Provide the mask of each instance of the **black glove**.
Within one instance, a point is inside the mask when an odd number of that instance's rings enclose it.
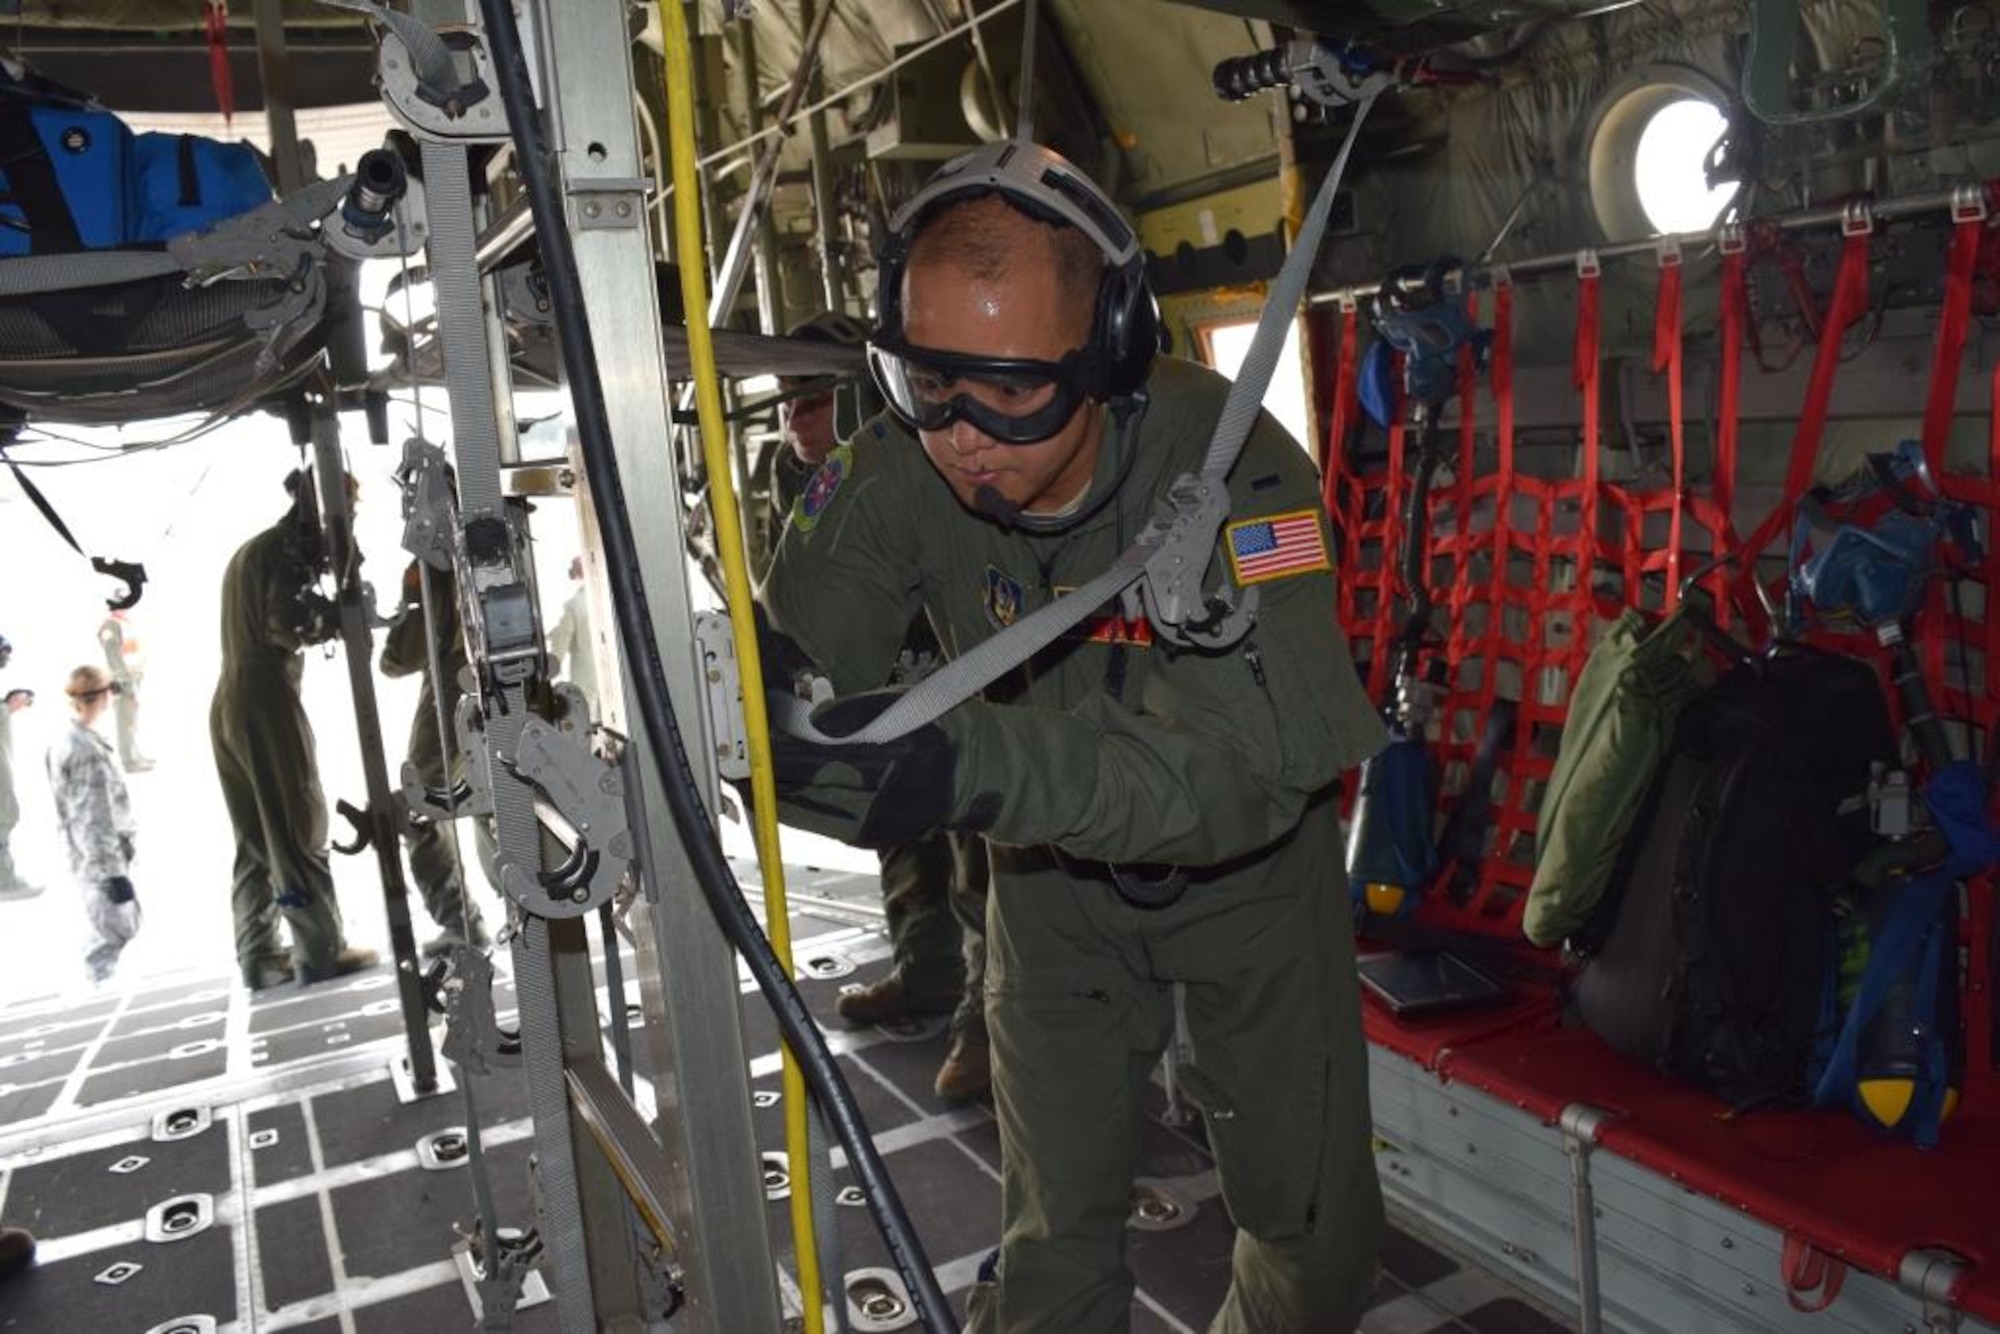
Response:
[[[774,732],[772,740],[775,788],[795,820],[817,831],[863,847],[884,848],[906,843],[943,827],[953,814],[958,747],[944,728],[933,722],[884,744],[817,743]],[[901,691],[881,690],[828,701],[814,710],[810,718],[818,731],[833,737],[849,736],[865,727],[901,696]]]
[[[131,880],[127,876],[120,875],[107,878],[101,882],[100,889],[105,896],[112,904],[123,904],[133,901],[136,896],[136,890]]]
[[[767,690],[792,693],[801,674],[820,675],[818,667],[796,641],[774,627],[763,604],[752,604],[760,665]]]

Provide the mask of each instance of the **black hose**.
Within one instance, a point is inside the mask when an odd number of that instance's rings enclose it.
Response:
[[[724,933],[744,958],[800,1065],[807,1083],[830,1117],[888,1249],[926,1330],[956,1334],[956,1322],[859,1111],[829,1049],[743,898],[706,809],[670,702],[610,433],[607,413],[572,247],[556,189],[509,0],[479,0],[496,82],[507,113],[548,279],[560,345],[612,589],[622,650],[631,666],[637,700],[665,796],[704,895]]]

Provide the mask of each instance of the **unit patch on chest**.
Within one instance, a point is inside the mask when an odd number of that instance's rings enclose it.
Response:
[[[1233,574],[1237,585],[1244,586],[1331,568],[1320,513],[1310,508],[1238,521],[1227,525],[1225,536]]]
[[[990,563],[985,571],[982,599],[987,619],[994,628],[1004,630],[1013,624],[1020,616],[1023,606],[1023,588],[1022,583]]]
[[[791,524],[801,532],[811,531],[837,492],[852,466],[852,450],[850,445],[841,445],[831,452],[810,480],[795,502],[791,514]]]

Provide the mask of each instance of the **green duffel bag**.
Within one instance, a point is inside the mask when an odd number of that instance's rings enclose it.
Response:
[[[1574,689],[1557,756],[1537,816],[1536,869],[1522,918],[1523,933],[1537,945],[1550,946],[1577,939],[1613,882],[1621,852],[1665,758],[1681,708],[1712,681],[1713,672],[1701,648],[1701,627],[1694,618],[1706,614],[1685,603],[1655,625],[1635,609],[1626,611],[1590,655]]]

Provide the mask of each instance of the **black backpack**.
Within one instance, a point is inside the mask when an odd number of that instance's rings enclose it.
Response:
[[[1683,709],[1668,756],[1627,844],[1620,875],[1602,909],[1609,920],[1577,986],[1582,1021],[1615,1048],[1668,1074],[1706,1086],[1734,1104],[1803,1101],[1831,963],[1832,899],[1872,840],[1866,795],[1872,762],[1895,763],[1898,747],[1874,669],[1861,661],[1789,647],[1776,655],[1739,665]]]

